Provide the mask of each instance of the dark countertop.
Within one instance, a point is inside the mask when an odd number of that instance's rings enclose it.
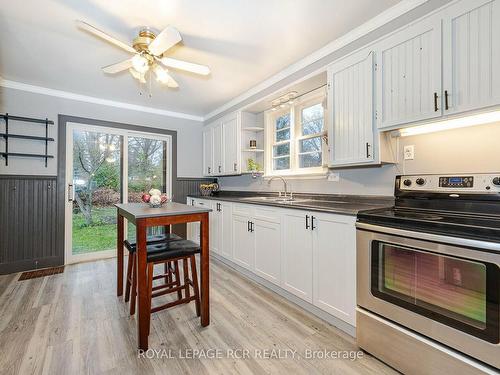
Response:
[[[296,193],[293,196],[295,200],[291,202],[277,202],[272,200],[273,197],[277,197],[279,193],[243,192],[245,191],[219,191],[212,196],[188,195],[189,198],[225,201],[240,203],[259,205],[271,206],[283,208],[308,210],[315,211],[351,215],[357,215],[358,212],[388,207],[392,207],[394,203],[394,198],[386,196],[367,196],[345,195],[314,194]]]

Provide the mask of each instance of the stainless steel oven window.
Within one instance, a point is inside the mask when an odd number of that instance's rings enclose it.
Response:
[[[374,296],[452,327],[492,343],[499,344],[499,322],[500,316],[499,299],[500,271],[497,265],[481,261],[449,256],[380,241],[373,241],[371,252],[371,291]]]

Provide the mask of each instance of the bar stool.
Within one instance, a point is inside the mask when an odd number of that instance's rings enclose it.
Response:
[[[147,245],[147,280],[149,300],[149,316],[153,313],[179,305],[195,301],[195,306],[197,317],[201,316],[200,305],[200,298],[197,272],[195,254],[200,253],[200,246],[192,241],[181,239],[152,243]],[[154,276],[154,266],[158,264],[168,264],[175,263],[174,275],[176,276],[176,282],[165,282],[164,284],[153,286],[153,280],[165,278],[165,274]],[[177,292],[177,300],[172,301],[156,307],[152,307],[152,302],[153,298],[172,293]],[[136,267],[132,267],[132,296],[131,305],[135,303],[137,288],[137,280]],[[179,271],[178,264],[181,260],[183,264],[183,283],[177,283],[179,280]],[[136,246],[133,246],[133,256],[136,257]],[[191,286],[193,290],[193,295],[191,295]],[[191,272],[191,277],[189,274],[189,267]],[[181,295],[184,290],[184,296]]]
[[[124,244],[129,253],[127,265],[125,299],[125,303],[130,301],[131,287],[133,283],[133,274],[132,270],[135,269],[136,263],[135,248],[136,250],[136,242],[125,240]],[[171,262],[165,263],[165,270],[163,275],[156,277],[156,280],[163,276],[165,279],[165,283],[175,283],[176,286],[180,285],[180,278],[177,260],[173,265]],[[169,241],[183,240],[180,236],[172,233],[167,233],[160,235],[152,235],[147,237],[147,245]],[[132,301],[130,307],[130,314],[135,315],[135,309],[136,301],[134,292],[132,292]],[[178,296],[181,298],[180,290]],[[173,277],[173,276],[175,276],[175,282]]]

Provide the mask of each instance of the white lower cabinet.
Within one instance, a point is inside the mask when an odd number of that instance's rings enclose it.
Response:
[[[253,270],[254,260],[254,238],[250,230],[250,218],[251,217],[233,213],[232,223],[233,221],[233,261],[239,265],[249,270]]]
[[[313,264],[312,270],[313,280],[313,304],[325,311],[355,326],[356,286],[356,240],[355,217],[351,216],[317,213],[313,213],[313,220],[312,240]]]
[[[334,214],[302,210],[270,207],[210,200],[188,199],[188,204],[210,206],[213,210],[210,214],[211,251],[221,257],[229,260],[262,278],[276,285],[333,316],[355,326],[356,286],[356,233],[354,216]],[[199,228],[188,232],[190,237],[199,236]],[[199,227],[190,223],[190,228]]]
[[[287,210],[283,217],[283,273],[282,284],[283,288],[308,302],[312,303],[313,298],[312,277],[312,234],[310,228],[310,214],[304,212],[300,210]]]

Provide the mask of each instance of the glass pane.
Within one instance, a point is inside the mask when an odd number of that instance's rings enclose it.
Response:
[[[154,188],[166,193],[166,142],[161,140],[138,137],[129,137],[128,142],[128,202],[142,202],[142,194],[148,192]],[[134,224],[128,223],[128,238],[134,240],[136,231]],[[160,234],[164,232],[163,228],[157,227],[149,227],[147,235]]]
[[[322,118],[321,119],[317,119],[309,121],[305,123],[302,123],[302,135],[306,135],[317,134],[323,132],[323,128],[324,122]]]
[[[288,128],[286,129],[280,130],[276,132],[276,140],[274,141],[278,142],[288,140],[290,139],[290,128]]]
[[[416,306],[422,307],[431,312],[440,314],[480,329],[486,328],[486,266],[482,263],[397,247],[385,244],[380,244],[382,282],[379,286],[379,291],[406,301]]]
[[[322,165],[322,153],[320,152],[316,152],[308,154],[303,154],[299,155],[299,167],[302,168],[318,167]]]
[[[290,158],[288,157],[281,157],[283,158],[278,158],[273,160],[273,169],[276,170],[285,170],[290,168]]]
[[[314,138],[313,138],[302,140],[299,143],[300,152],[302,153],[306,152],[321,151],[321,137],[316,137]]]
[[[275,122],[276,128],[276,130],[280,130],[281,129],[290,127],[290,113],[286,113],[277,118]]]
[[[120,160],[121,136],[88,131],[76,130],[73,133],[73,178],[74,194],[72,224],[72,254],[78,254],[116,249],[116,209],[113,204],[121,202],[121,173]]]
[[[280,156],[289,155],[290,151],[290,143],[288,142],[286,143],[274,146],[273,147],[273,156],[276,157]]]

